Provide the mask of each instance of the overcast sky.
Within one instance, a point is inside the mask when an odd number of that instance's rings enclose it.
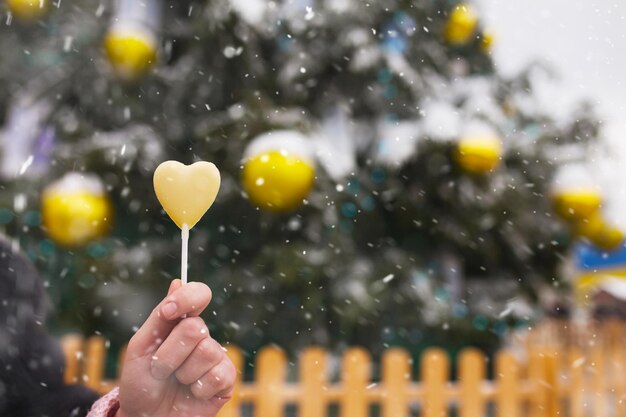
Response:
[[[552,64],[562,78],[556,89],[555,103],[564,107],[582,97],[591,98],[606,123],[603,133],[607,143],[598,151],[599,157],[593,163],[593,175],[608,196],[607,216],[626,229],[626,168],[626,1],[581,0],[476,0],[481,15],[487,26],[494,31],[496,42],[493,48],[493,57],[501,73],[508,74],[518,71],[532,60],[541,59]]]

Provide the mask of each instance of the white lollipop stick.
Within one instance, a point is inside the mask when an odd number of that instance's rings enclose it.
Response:
[[[181,259],[181,280],[183,285],[187,283],[188,254],[189,226],[185,223],[183,223],[181,231],[182,244]]]

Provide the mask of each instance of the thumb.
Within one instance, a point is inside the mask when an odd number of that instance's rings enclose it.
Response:
[[[146,355],[155,350],[167,337],[184,316],[189,314],[197,316],[207,307],[211,299],[211,289],[201,282],[191,282],[183,286],[179,280],[174,280],[171,284],[171,294],[165,297],[152,311],[146,320],[129,341],[127,352],[128,359]],[[175,311],[168,313],[165,308],[174,307]]]

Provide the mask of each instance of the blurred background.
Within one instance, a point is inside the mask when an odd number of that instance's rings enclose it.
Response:
[[[55,310],[50,325],[56,333],[102,334],[114,348],[124,344],[166,291],[169,281],[179,273],[180,231],[160,208],[152,187],[153,170],[164,160],[215,162],[222,172],[222,186],[214,206],[190,232],[189,277],[212,287],[214,300],[206,317],[215,338],[251,352],[272,342],[291,352],[318,344],[336,351],[359,344],[375,354],[390,346],[404,346],[414,353],[436,344],[452,353],[471,345],[492,353],[516,331],[525,330],[551,317],[587,320],[625,316],[624,186],[619,173],[625,159],[622,75],[626,65],[623,25],[626,5],[591,2],[408,1],[308,0],[108,0],[3,0],[0,6],[0,227],[38,265]]]

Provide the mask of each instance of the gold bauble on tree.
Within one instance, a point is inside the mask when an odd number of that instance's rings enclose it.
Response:
[[[472,7],[468,4],[463,3],[454,7],[449,16],[444,29],[444,37],[447,42],[452,45],[459,46],[467,44],[472,38],[476,31],[478,24],[478,18]]]
[[[576,234],[587,239],[600,249],[608,251],[613,250],[620,246],[624,241],[624,234],[620,229],[612,225],[605,220],[600,213],[595,213],[588,218],[579,222],[574,225],[574,230]]]
[[[111,29],[105,37],[104,46],[108,59],[116,75],[122,79],[129,81],[134,81],[145,75],[155,64],[157,57],[157,41],[155,36],[150,31],[132,27],[118,26]]]
[[[158,34],[161,28],[161,16],[163,5],[161,0],[116,0],[111,19],[111,25],[104,40],[104,49],[113,70],[118,77],[125,81],[136,81],[147,74],[156,63],[159,40]]]
[[[252,141],[247,150],[243,164],[242,180],[243,186],[251,201],[260,207],[271,211],[282,212],[290,211],[299,207],[310,192],[313,186],[315,177],[315,167],[309,148],[308,140],[296,131],[275,131],[262,135]]]
[[[482,53],[487,54],[491,52],[492,46],[494,41],[494,37],[493,33],[489,32],[483,32],[480,38],[479,48]]]
[[[503,149],[501,141],[496,136],[469,136],[463,138],[458,142],[455,154],[456,161],[460,168],[468,173],[482,175],[488,173],[498,166],[501,160]]]
[[[552,196],[553,205],[556,213],[565,220],[578,222],[589,219],[596,216],[595,222],[598,221],[597,217],[603,202],[601,193],[597,188],[590,186],[571,186],[560,188],[553,191]]]
[[[70,173],[47,187],[43,192],[41,204],[42,216],[42,222],[44,229],[51,239],[60,245],[71,247],[83,245],[103,236],[109,231],[112,225],[113,208],[102,183],[97,177],[74,173]]]
[[[49,5],[49,0],[7,0],[7,4],[8,8],[12,14],[14,16],[19,20],[25,22],[32,22],[42,17],[47,12]]]

